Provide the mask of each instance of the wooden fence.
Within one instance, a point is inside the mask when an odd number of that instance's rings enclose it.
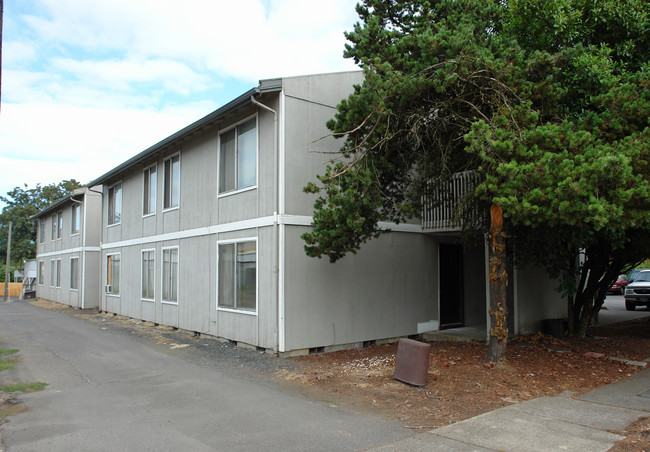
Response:
[[[12,297],[17,297],[21,294],[23,287],[22,283],[10,283],[8,284],[9,288],[9,296]],[[5,284],[4,282],[0,282],[0,300],[3,296],[4,298],[5,290]]]

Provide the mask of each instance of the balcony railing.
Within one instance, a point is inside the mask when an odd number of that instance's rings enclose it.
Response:
[[[466,202],[467,197],[471,196],[479,181],[479,176],[474,170],[454,174],[448,182],[442,184],[434,182],[429,183],[425,194],[422,198],[422,228],[426,231],[437,232],[456,231],[460,230],[462,226],[461,203]]]

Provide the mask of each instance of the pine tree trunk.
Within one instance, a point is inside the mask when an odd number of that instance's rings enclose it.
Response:
[[[507,306],[506,302],[508,278],[506,266],[506,256],[505,235],[503,231],[503,213],[500,206],[494,205],[491,208],[491,225],[489,237],[489,281],[490,303],[489,309],[490,319],[490,334],[486,363],[497,363],[505,360],[505,353],[508,334],[507,315]]]

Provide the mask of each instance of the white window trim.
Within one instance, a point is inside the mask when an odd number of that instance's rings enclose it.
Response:
[[[72,291],[79,292],[79,281],[77,281],[77,288],[73,288],[72,285],[72,262],[73,260],[77,260],[77,278],[79,278],[80,269],[79,262],[79,257],[71,257],[70,260],[70,290]]]
[[[142,199],[142,218],[150,217],[155,215],[157,210],[158,196],[158,177],[159,173],[158,172],[157,163],[152,164],[154,165],[150,165],[143,169],[142,184],[143,189],[142,194],[143,194]],[[156,187],[155,185],[156,193],[156,201],[152,208],[152,212],[144,214],[144,206],[145,198],[144,200],[145,186],[145,172],[152,168],[156,168]]]
[[[81,230],[81,212],[82,208],[81,204],[79,204],[73,201],[73,205],[72,205],[70,217],[71,219],[70,233],[71,237],[79,235]],[[73,228],[74,227],[73,214],[76,206],[79,210],[79,222],[80,226],[78,230],[74,231]]]
[[[260,151],[259,146],[260,142],[259,135],[259,116],[257,113],[246,117],[246,118],[231,125],[231,126],[219,131],[217,145],[218,152],[217,155],[217,198],[220,198],[238,194],[244,192],[257,189],[259,184],[259,159]],[[221,142],[221,136],[240,125],[252,119],[252,118],[256,118],[256,181],[254,185],[234,189],[230,191],[219,193],[220,182]]]
[[[172,246],[162,247],[161,252],[161,274],[160,295],[162,304],[174,305],[178,305],[180,300],[180,253],[179,246]],[[178,265],[176,279],[177,279],[176,283],[177,293],[176,292],[177,299],[176,301],[170,300],[165,300],[164,298],[164,250],[176,249],[178,252]]]
[[[54,288],[55,286],[56,280],[55,276],[56,266],[56,259],[50,259],[50,268],[49,287]]]
[[[226,192],[219,194],[218,193],[218,198],[222,198],[230,196],[257,189],[258,188],[257,184],[255,185],[239,189]]]
[[[141,301],[151,302],[155,302],[155,290],[154,292],[154,298],[146,298],[142,297],[142,285],[143,279],[142,264],[143,254],[146,252],[153,252],[154,254],[154,279],[153,284],[155,289],[155,268],[156,256],[156,252],[155,248],[146,248],[148,249],[143,249],[141,250],[140,273],[141,278],[140,279],[140,297]]]
[[[123,205],[123,199],[124,201],[123,190],[124,186],[122,182],[122,180],[119,181],[107,187],[106,197],[107,203],[106,218],[107,222],[107,226],[108,228],[121,225],[122,212],[120,212],[120,221],[118,222],[109,224],[108,222],[110,218],[109,212],[110,206],[109,192],[111,188],[115,187],[117,184],[121,185],[122,199],[122,207]]]
[[[58,289],[62,288],[61,283],[62,263],[62,259],[60,258],[56,260],[56,284],[59,284],[55,286]]]
[[[39,218],[39,242],[37,243],[41,244],[45,243],[45,225],[46,221],[41,218],[40,220]]]
[[[51,235],[51,241],[55,241],[56,239],[56,233],[57,219],[56,214],[53,214],[50,221],[51,225],[51,232],[50,237]]]
[[[216,258],[216,297],[216,305],[217,311],[228,312],[247,315],[256,316],[258,315],[259,305],[259,249],[258,236],[248,237],[234,239],[220,240],[217,241]],[[243,242],[249,242],[254,240],[256,248],[256,280],[255,284],[256,300],[256,307],[254,311],[250,310],[231,308],[220,307],[219,304],[219,247],[220,245],[235,244]]]
[[[104,288],[103,293],[107,296],[118,298],[121,296],[121,291],[117,294],[111,293],[107,293],[105,288],[108,284],[108,270],[107,268],[104,274]],[[119,267],[120,275],[120,287],[122,286],[121,269],[121,252],[117,252],[113,253],[106,253],[104,262],[108,264],[108,257],[111,256],[120,256],[120,263]]]
[[[181,201],[181,190],[182,164],[181,149],[179,151],[169,156],[163,160],[163,181],[162,188],[163,186],[162,195],[162,212],[164,213],[172,211],[179,209]],[[179,171],[178,194],[178,205],[165,208],[165,186],[166,182],[165,177],[165,162],[175,157],[178,156],[179,160]]]
[[[58,211],[56,215],[57,228],[56,235],[56,240],[62,240],[63,234],[62,232],[63,228],[63,213],[62,211]],[[60,221],[59,223],[59,219],[60,217]]]
[[[44,275],[45,265],[45,261],[43,260],[39,260],[38,263],[38,267],[37,282],[38,286],[44,287],[43,286],[45,285],[44,281],[45,281]],[[43,265],[42,271],[41,268],[41,262]],[[42,279],[42,284],[41,282]]]

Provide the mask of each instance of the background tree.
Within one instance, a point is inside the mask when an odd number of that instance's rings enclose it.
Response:
[[[0,255],[6,256],[8,226],[10,220],[12,223],[11,262],[20,266],[25,259],[33,259],[36,255],[36,240],[37,226],[28,218],[57,201],[68,195],[76,188],[80,188],[81,184],[72,178],[59,183],[42,186],[38,183],[35,188],[29,188],[26,184],[22,187],[16,187],[0,198],[6,205],[0,214]]]
[[[461,203],[461,208],[484,209],[495,204],[503,209],[504,229],[517,264],[529,261],[546,267],[568,299],[572,333],[582,335],[604,296],[604,290],[621,270],[649,254],[648,240],[639,240],[650,232],[648,172],[648,99],[649,3],[644,1],[548,0],[477,1],[471,0],[391,1],[367,0],[356,7],[360,20],[349,34],[345,54],[363,68],[366,78],[350,97],[339,104],[337,116],[327,124],[335,136],[344,138],[341,155],[306,191],[320,194],[315,204],[314,229],[303,236],[308,256],[328,256],[332,262],[357,249],[366,241],[381,234],[378,221],[400,222],[420,213],[420,199],[431,182],[444,184],[452,173],[472,169],[482,180],[469,204]],[[465,223],[464,227],[487,231],[488,224]]]

